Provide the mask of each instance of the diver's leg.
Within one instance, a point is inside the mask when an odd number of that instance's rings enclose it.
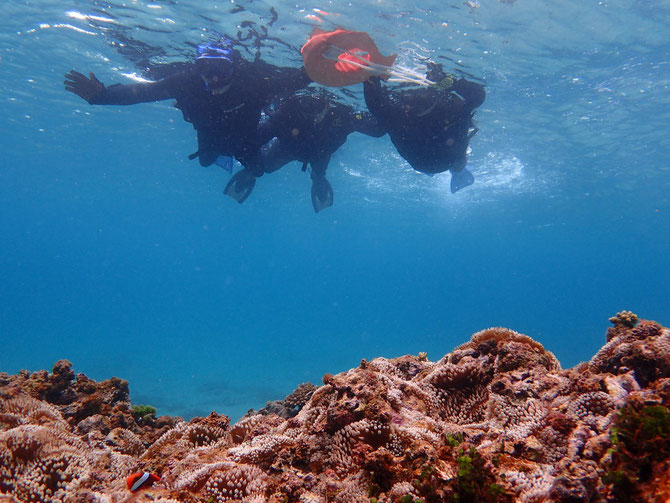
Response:
[[[285,143],[278,139],[274,139],[262,148],[261,152],[263,167],[265,173],[271,173],[276,171],[288,163],[297,159],[296,158]]]
[[[334,197],[332,186],[328,181],[325,176],[328,165],[330,159],[330,155],[326,155],[316,160],[310,162],[311,168],[311,177],[312,181],[311,196],[314,211],[318,213],[322,209],[332,206]]]
[[[198,130],[197,132],[198,148],[198,156],[200,165],[205,167],[210,166],[215,162],[219,154],[215,146],[215,142],[213,136],[210,132]]]
[[[382,113],[383,91],[379,77],[372,77],[363,83],[364,91],[364,100],[369,111],[375,116],[377,116]]]
[[[206,167],[210,166],[217,160],[218,154],[211,150],[199,150],[198,155],[199,161],[201,166]]]
[[[262,157],[259,149],[254,147],[246,147],[239,150],[235,155],[236,159],[242,164],[243,169],[233,175],[224,189],[224,193],[235,200],[239,203],[244,202],[248,197],[254,188],[257,178],[263,175]]]
[[[261,177],[264,173],[263,164],[263,155],[262,157],[260,146],[251,145],[253,146],[246,146],[242,149],[237,149],[235,156],[236,158],[244,168],[257,177]]]

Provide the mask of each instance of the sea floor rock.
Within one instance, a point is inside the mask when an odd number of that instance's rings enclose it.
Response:
[[[425,354],[391,359],[377,358],[341,374],[324,376],[322,387],[302,384],[295,393],[231,425],[227,417],[215,413],[186,422],[179,418],[153,416],[148,408],[131,408],[127,382],[117,378],[96,382],[73,372],[71,363],[61,359],[50,372],[0,373],[0,502],[221,502],[270,503],[605,502],[670,502],[670,331],[657,323],[639,319],[629,311],[612,318],[603,348],[588,362],[563,370],[554,355],[531,338],[503,328],[485,329],[435,363],[427,360]],[[160,474],[161,481],[132,495],[126,488],[126,476],[139,471]]]

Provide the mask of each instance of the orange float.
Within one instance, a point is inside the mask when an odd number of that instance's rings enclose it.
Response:
[[[364,32],[357,32],[340,29],[328,32],[320,29],[316,29],[301,49],[305,68],[309,76],[313,81],[327,86],[338,87],[353,85],[363,82],[373,75],[388,79],[393,73],[391,68],[397,57],[397,53],[390,56],[383,56],[368,33]]]

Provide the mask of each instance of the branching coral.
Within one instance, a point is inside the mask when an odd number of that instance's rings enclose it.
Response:
[[[203,424],[193,424],[186,432],[184,436],[185,441],[190,445],[188,446],[196,447],[207,446],[215,443],[221,439],[226,435],[226,431],[220,427],[214,426],[210,426]]]
[[[618,375],[632,372],[637,382],[643,386],[658,379],[670,376],[670,337],[667,329],[664,329],[657,323],[641,319],[632,329],[624,325],[617,325],[620,329],[614,337],[608,341],[589,362],[589,368],[596,372],[607,372]]]
[[[3,492],[12,494],[22,502],[62,501],[68,493],[74,492],[82,480],[88,479],[90,469],[88,461],[81,453],[86,448],[82,442],[59,429],[30,425],[23,425],[0,433],[0,449],[3,453],[1,458],[2,464],[0,468],[0,487]]]
[[[227,455],[232,459],[238,462],[256,464],[264,466],[271,465],[282,449],[289,448],[296,445],[295,439],[284,435],[271,434],[256,436],[243,445],[230,448]]]
[[[220,470],[213,473],[209,478],[205,485],[204,492],[205,497],[210,501],[217,503],[221,503],[233,500],[239,500],[248,501],[250,497],[257,496],[262,493],[265,487],[265,477],[263,472],[257,467],[246,465],[237,465],[228,470]]]
[[[135,456],[141,455],[144,451],[145,447],[139,437],[135,434],[132,431],[120,428],[114,428],[105,438],[105,444],[109,446],[114,450],[124,454]]]
[[[262,422],[263,418],[259,415],[255,415],[248,417],[244,418],[236,423],[231,429],[230,431],[232,442],[235,444],[239,444],[248,438],[250,434],[253,430],[254,426]]]
[[[514,488],[514,492],[517,494],[517,500],[521,503],[534,503],[548,500],[547,496],[556,478],[551,475],[552,469],[547,466],[539,465],[531,470],[508,470],[504,472],[503,477],[508,486]]]
[[[302,383],[289,395],[284,399],[284,402],[288,407],[293,408],[300,410],[305,405],[316,389],[316,386],[312,384],[307,382],[308,383]]]
[[[630,311],[623,310],[625,311],[618,312],[615,316],[609,318],[609,321],[615,325],[621,325],[628,328],[633,328],[638,321],[637,315]]]
[[[0,410],[8,414],[7,418],[9,419],[9,415],[19,418],[21,424],[43,424],[52,423],[55,427],[67,428],[67,424],[56,408],[45,402],[31,397],[29,395],[21,394],[0,403]]]
[[[184,469],[184,470],[173,484],[173,488],[177,491],[185,491],[198,492],[205,484],[213,473],[218,470],[226,469],[230,470],[234,468],[234,464],[229,462],[215,462],[217,463],[199,464],[194,467]]]
[[[606,393],[599,391],[597,392],[586,393],[581,395],[571,402],[568,408],[568,415],[572,417],[579,423],[586,424],[599,432],[608,425],[610,419],[608,416],[613,412],[615,403],[613,398]]]

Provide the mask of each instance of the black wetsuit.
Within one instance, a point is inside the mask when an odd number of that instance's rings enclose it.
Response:
[[[364,94],[367,107],[390,137],[398,152],[415,170],[429,174],[439,173],[448,170],[459,172],[465,167],[467,149],[470,137],[469,129],[472,125],[473,112],[485,99],[485,89],[479,84],[462,79],[456,80],[451,87],[442,90],[433,87],[390,93],[383,87],[379,79],[374,77],[364,83]]]
[[[331,155],[346,142],[348,135],[354,132],[358,132],[375,137],[382,137],[386,132],[379,127],[376,120],[367,112],[362,113],[356,112],[351,107],[319,95],[296,95],[283,100],[267,121],[259,129],[260,136],[266,140],[276,136],[276,140],[264,148],[264,172],[273,172],[289,162],[296,160],[311,165],[313,175],[325,175]]]
[[[126,105],[170,99],[177,99],[176,105],[182,112],[185,120],[192,123],[198,134],[198,154],[201,164],[205,166],[211,165],[219,155],[236,157],[245,167],[258,174],[262,174],[259,158],[259,149],[263,142],[259,138],[257,129],[263,109],[278,97],[290,95],[297,90],[306,87],[311,81],[303,68],[282,68],[260,61],[250,62],[235,54],[233,73],[223,93],[215,94],[208,90],[205,83],[193,64],[189,69],[155,82],[124,85],[112,85],[90,100],[90,104]]]

